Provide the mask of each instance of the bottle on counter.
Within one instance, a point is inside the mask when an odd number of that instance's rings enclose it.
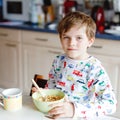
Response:
[[[50,0],[43,0],[44,5],[43,6],[45,17],[45,23],[49,23],[54,21],[55,19],[54,6],[53,8],[52,1]]]
[[[44,25],[45,23],[45,16],[43,11],[42,6],[41,4],[37,4],[37,8],[38,16],[38,24],[40,25]]]
[[[40,24],[44,25],[44,20],[45,22],[44,17],[44,13],[42,8],[43,2],[42,4],[41,0],[31,0],[30,9],[30,22],[33,24]]]
[[[63,0],[59,0],[58,7],[58,18],[57,18],[59,22],[65,15],[63,2],[64,4],[64,1]]]

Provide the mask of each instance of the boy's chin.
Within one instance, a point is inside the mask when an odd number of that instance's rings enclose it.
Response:
[[[79,57],[74,55],[68,55],[68,56],[70,59],[79,60]]]

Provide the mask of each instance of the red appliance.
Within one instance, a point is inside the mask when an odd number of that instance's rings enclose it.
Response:
[[[91,17],[95,20],[97,28],[97,30],[101,33],[105,32],[104,31],[104,25],[105,21],[104,12],[103,8],[100,6],[94,6],[91,13]]]
[[[64,10],[65,14],[66,14],[71,11],[72,8],[75,7],[73,8],[77,9],[77,2],[74,0],[65,0],[64,5]]]

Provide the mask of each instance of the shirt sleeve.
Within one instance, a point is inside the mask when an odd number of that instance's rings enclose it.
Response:
[[[117,101],[114,93],[113,90],[111,83],[107,74],[103,67],[101,67],[97,70],[92,72],[96,73],[95,74],[94,79],[95,77],[95,80],[92,85],[91,93],[92,93],[90,101],[89,101],[86,103],[81,104],[77,103],[74,102],[73,105],[74,103],[75,112],[74,117],[79,117],[90,118],[92,116],[98,116],[109,115],[115,113],[116,109],[116,107]]]

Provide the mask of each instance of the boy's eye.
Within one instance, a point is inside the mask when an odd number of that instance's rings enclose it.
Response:
[[[80,41],[83,39],[81,37],[77,37],[77,40]]]
[[[63,36],[62,39],[67,40],[69,40],[69,37],[65,36]]]

